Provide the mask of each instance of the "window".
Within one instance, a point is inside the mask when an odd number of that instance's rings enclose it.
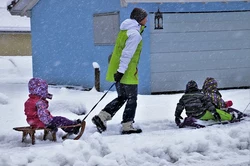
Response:
[[[115,42],[117,35],[119,31],[119,12],[114,12],[110,13],[106,13],[94,14],[94,20],[93,18],[94,25],[93,29],[94,33],[94,44],[97,45],[111,45],[115,44]]]

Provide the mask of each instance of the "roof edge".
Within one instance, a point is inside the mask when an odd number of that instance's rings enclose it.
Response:
[[[120,0],[120,3],[122,7],[128,7],[126,6],[130,3],[160,3],[158,4],[167,3],[183,3],[198,2],[202,3],[217,2],[225,2],[223,3],[232,2],[250,2],[250,0]]]
[[[38,0],[14,0],[7,6],[7,10],[11,13],[9,14],[14,15],[25,16],[30,17],[31,15],[31,11],[34,6],[40,1]]]

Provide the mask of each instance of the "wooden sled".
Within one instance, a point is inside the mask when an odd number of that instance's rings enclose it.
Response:
[[[47,135],[50,133],[52,134],[52,141],[56,141],[56,134],[55,132],[51,132],[51,129],[45,128],[33,128],[30,126],[27,126],[23,127],[14,127],[13,129],[17,131],[21,131],[22,133],[22,142],[24,142],[28,134],[30,136],[32,144],[33,146],[35,143],[35,134],[36,130],[44,130],[43,140],[46,140]],[[58,128],[80,127],[80,128],[79,132],[75,138],[74,139],[74,140],[78,140],[83,134],[85,129],[86,123],[85,121],[81,121],[83,122],[80,124],[68,126],[62,126]],[[63,140],[67,138],[70,135],[68,134],[67,134],[62,137]]]

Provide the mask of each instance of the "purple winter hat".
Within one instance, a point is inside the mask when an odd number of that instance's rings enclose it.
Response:
[[[48,85],[46,81],[40,78],[32,78],[31,80],[30,78],[28,85],[29,93],[31,94],[40,96],[45,99],[45,98],[52,99],[52,94],[48,93]]]

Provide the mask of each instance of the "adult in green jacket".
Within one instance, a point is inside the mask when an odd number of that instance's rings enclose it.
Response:
[[[118,96],[118,97],[113,100],[102,109],[99,114],[94,116],[92,119],[92,121],[96,126],[99,132],[102,132],[106,130],[106,121],[111,120],[118,110],[126,103],[125,109],[123,113],[122,128],[122,134],[141,133],[142,131],[141,129],[133,127],[134,119],[137,105],[138,85],[138,71],[137,67],[140,57],[142,46],[142,37],[141,35],[147,21],[147,12],[140,8],[134,8],[130,15],[130,19],[127,19],[121,23],[120,27],[120,31],[117,37],[115,46],[110,60],[106,77],[107,81],[116,82],[115,84]]]

